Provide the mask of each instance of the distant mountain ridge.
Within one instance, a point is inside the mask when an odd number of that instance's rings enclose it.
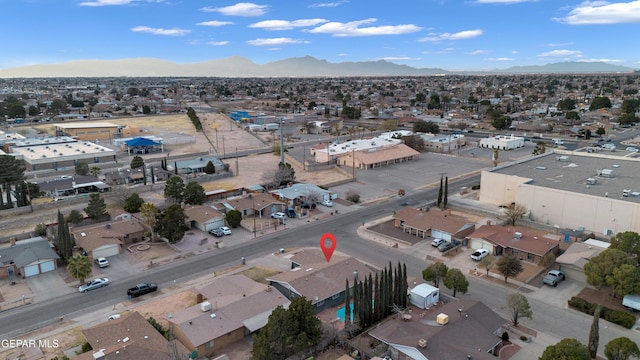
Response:
[[[635,69],[601,62],[566,62],[532,66],[517,66],[487,71],[449,71],[439,68],[416,68],[383,60],[375,61],[333,63],[309,56],[290,58],[271,62],[261,65],[243,57],[234,56],[228,58],[188,64],[182,64],[155,58],[142,58],[111,60],[79,60],[56,64],[46,64],[18,67],[0,70],[0,78],[65,77],[231,77],[334,77],[367,76],[407,76],[461,74],[480,74],[573,73],[610,73],[631,72]]]

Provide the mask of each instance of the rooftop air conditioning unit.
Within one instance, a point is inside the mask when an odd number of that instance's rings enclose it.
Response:
[[[445,325],[448,323],[449,319],[448,315],[443,313],[440,313],[436,318],[437,323],[441,325]]]
[[[514,238],[521,239],[522,237],[522,233],[520,232],[514,232]]]
[[[423,338],[422,338],[418,340],[418,346],[421,348],[426,348],[427,344],[427,340]]]
[[[211,310],[211,303],[209,301],[205,301],[201,303],[200,306],[202,312],[206,312]]]

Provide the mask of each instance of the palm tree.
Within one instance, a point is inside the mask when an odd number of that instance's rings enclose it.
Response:
[[[81,254],[77,254],[69,259],[67,269],[72,277],[79,280],[81,284],[84,283],[85,279],[91,274],[92,270],[92,264],[90,258]]]

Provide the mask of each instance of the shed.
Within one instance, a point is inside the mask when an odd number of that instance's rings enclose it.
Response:
[[[410,290],[410,300],[411,304],[419,308],[423,309],[427,309],[436,304],[439,300],[439,289],[435,287],[428,284],[421,284],[416,286]]]

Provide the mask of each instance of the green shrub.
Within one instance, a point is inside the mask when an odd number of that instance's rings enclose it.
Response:
[[[629,329],[632,328],[636,321],[634,316],[624,311],[613,309],[603,306],[601,306],[601,318],[612,323],[625,327]],[[596,304],[592,304],[582,298],[572,297],[568,302],[569,306],[574,309],[593,316],[595,310]]]
[[[346,200],[350,201],[354,203],[358,203],[360,200],[360,194],[354,191],[348,191],[346,194]]]
[[[94,349],[92,347],[88,342],[84,342],[82,345],[81,349],[82,353],[85,353],[90,351]]]

